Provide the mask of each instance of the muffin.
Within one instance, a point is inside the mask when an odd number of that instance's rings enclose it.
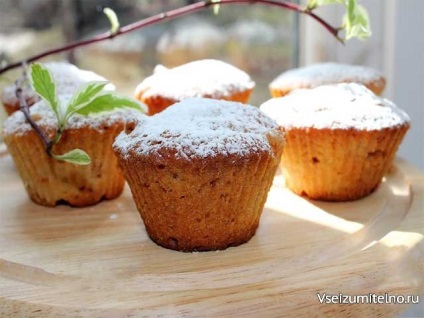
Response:
[[[106,79],[93,72],[80,69],[74,65],[66,62],[48,62],[42,64],[50,70],[55,80],[57,92],[58,95],[62,95],[73,94],[78,88],[91,81],[106,81]],[[9,85],[4,88],[2,92],[1,100],[8,115],[10,115],[21,108],[17,97],[16,96],[16,89],[15,85]],[[23,95],[28,105],[31,106],[35,103],[40,100],[40,97],[34,92],[29,84],[23,88]],[[115,87],[111,84],[105,85],[105,90],[115,90]]]
[[[375,95],[363,85],[352,83],[323,86],[313,89],[297,90],[286,96],[269,100],[259,108],[272,118],[276,120],[285,134],[286,144],[281,164],[287,187],[296,193],[314,199],[330,201],[344,201],[362,198],[375,190],[390,167],[398,147],[409,127],[409,117],[392,103]]]
[[[71,117],[59,143],[55,144],[52,150],[53,154],[62,154],[77,148],[84,150],[91,157],[92,163],[83,167],[54,159],[47,154],[44,144],[26,120],[22,112],[15,112],[5,121],[2,136],[12,157],[30,198],[36,203],[47,206],[54,206],[60,203],[67,203],[72,206],[80,207],[94,204],[104,199],[113,199],[121,194],[124,184],[124,178],[112,149],[112,144],[116,136],[124,129],[126,124],[134,127],[137,117],[136,112],[125,111],[104,114],[94,117],[86,117],[78,115]],[[29,109],[32,118],[46,135],[53,138],[57,128],[57,121],[52,109],[40,100]],[[61,96],[62,102],[66,102],[70,97]]]
[[[182,101],[170,107],[163,112],[151,117],[145,117],[130,134],[120,133],[114,144],[114,149],[129,185],[138,210],[144,222],[148,234],[154,242],[161,246],[178,251],[202,251],[223,249],[247,242],[254,234],[258,226],[263,207],[281,156],[284,141],[283,136],[276,123],[254,107],[234,102],[197,98]]]
[[[200,60],[192,62],[170,69],[160,65],[156,67],[152,76],[148,77],[139,84],[135,92],[135,97],[148,106],[148,114],[153,115],[162,111],[171,105],[187,98],[199,97],[232,101],[243,103],[247,103],[253,90],[255,83],[250,79],[249,75],[233,66],[224,62],[210,59],[211,60]]]
[[[289,70],[283,73],[271,82],[269,86],[270,92],[273,97],[280,97],[285,95],[295,89],[304,88],[314,88],[323,85],[345,83],[359,83],[364,85],[376,95],[380,95],[385,87],[385,79],[381,73],[377,70],[369,67],[341,64],[329,62],[330,63],[321,63],[295,69]]]

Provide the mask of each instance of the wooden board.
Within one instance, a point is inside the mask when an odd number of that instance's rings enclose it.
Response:
[[[423,293],[424,261],[424,174],[399,159],[376,193],[360,201],[344,203],[327,203],[305,200],[285,189],[281,176],[277,176],[271,191],[256,235],[248,244],[217,252],[193,253],[180,253],[159,247],[150,241],[127,188],[119,199],[80,209],[63,206],[48,208],[36,205],[28,199],[11,159],[4,150],[0,152],[0,316],[67,317],[128,317],[132,316],[195,317],[390,317],[406,309],[405,305],[377,305],[373,304],[343,305],[320,304],[316,293],[357,295],[370,293],[413,294]]]

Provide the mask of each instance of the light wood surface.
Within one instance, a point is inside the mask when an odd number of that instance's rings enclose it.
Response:
[[[48,208],[36,205],[29,200],[10,157],[0,149],[0,317],[147,317],[151,316],[170,317],[391,317],[408,308],[404,305],[377,305],[373,304],[341,305],[319,304],[317,293],[357,295],[373,293],[408,294],[422,294],[424,290],[424,174],[403,161],[398,161],[377,192],[360,201],[344,203],[329,203],[309,201],[295,195],[284,188],[284,182],[280,176],[276,177],[256,235],[248,244],[217,252],[193,253],[181,253],[160,248],[150,241],[127,188],[119,199],[80,209],[63,206]]]

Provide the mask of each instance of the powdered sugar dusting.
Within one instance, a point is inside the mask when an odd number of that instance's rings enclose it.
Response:
[[[327,63],[321,63],[295,69],[293,69],[283,73],[270,83],[270,88],[275,89],[286,86],[307,87],[313,88],[320,85],[331,84],[335,84],[345,82],[355,82],[364,84],[382,78],[382,73],[375,69],[367,67],[334,63],[331,62]]]
[[[220,98],[228,96],[236,92],[240,92],[253,88],[255,84],[246,73],[231,65],[221,61],[209,59],[210,60],[201,60],[192,62],[170,69],[161,66],[156,68],[154,74],[143,81],[136,89],[136,96],[143,96],[148,97],[159,96],[176,100],[180,100],[192,97],[203,97]]]
[[[124,110],[105,113],[93,116],[83,116],[76,114],[71,117],[68,121],[67,128],[77,129],[85,127],[89,127],[94,129],[98,129],[103,127],[112,125],[117,122],[137,122],[145,116],[141,111],[126,109]],[[30,113],[33,120],[43,129],[57,129],[57,119],[51,108],[43,101],[39,101],[30,108]],[[32,128],[21,111],[16,111],[4,121],[3,132],[4,135],[18,134],[23,134],[32,129]],[[72,95],[60,95],[59,100],[61,105],[66,105]]]
[[[105,78],[93,72],[80,69],[74,65],[64,62],[50,62],[42,64],[51,71],[56,84],[57,94],[62,95],[72,94],[85,84],[91,81],[106,81]],[[12,105],[17,103],[17,98],[15,94],[15,87],[13,85],[7,87],[3,90],[2,99],[4,103]],[[34,102],[40,100],[40,99],[30,86],[27,86],[23,91],[24,98]],[[105,85],[105,90],[115,90],[115,86],[111,84]]]
[[[123,132],[118,136],[114,144],[115,148],[125,155],[130,151],[135,151],[143,156],[155,154],[162,149],[168,149],[174,152],[176,158],[183,159],[214,157],[218,154],[223,155],[235,155],[244,156],[255,152],[272,151],[267,136],[277,133],[278,124],[262,113],[255,107],[238,103],[219,100],[196,98],[191,98],[175,104],[164,111],[152,117],[145,117],[129,135]]]
[[[260,108],[262,111],[277,121],[279,125],[285,128],[303,128],[312,127],[320,129],[324,128],[339,129],[377,130],[402,125],[409,122],[410,120],[407,114],[388,100],[375,95],[364,86],[360,84],[351,83],[349,84],[343,84],[322,86],[312,89],[302,89],[296,90],[286,96],[278,98],[274,98],[264,103]]]

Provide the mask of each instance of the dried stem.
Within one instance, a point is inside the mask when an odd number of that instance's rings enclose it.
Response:
[[[196,3],[155,15],[122,27],[115,33],[107,32],[98,35],[89,39],[74,42],[52,49],[46,51],[30,57],[26,59],[9,65],[3,68],[0,68],[0,75],[10,70],[18,67],[25,63],[29,63],[38,60],[47,56],[64,52],[116,37],[142,28],[196,12],[215,5],[240,4],[255,4],[255,3],[283,8],[310,16],[323,26],[328,31],[339,41],[343,43],[343,41],[338,35],[340,29],[332,26],[320,17],[315,14],[312,10],[308,10],[297,4],[288,1],[266,0],[204,0]]]

